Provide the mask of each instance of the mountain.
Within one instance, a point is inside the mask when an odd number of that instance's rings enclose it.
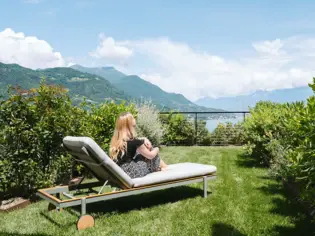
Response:
[[[120,90],[124,91],[125,93],[138,100],[148,99],[152,101],[159,109],[164,110],[174,109],[182,111],[222,111],[220,108],[216,109],[199,106],[193,103],[186,98],[182,94],[170,93],[166,92],[157,86],[135,75],[126,75],[118,71],[112,67],[99,67],[89,68],[78,65],[71,66],[71,68],[84,72],[86,72],[100,76],[111,82],[112,84]]]
[[[75,103],[80,102],[85,96],[91,102],[97,103],[106,101],[107,100],[112,100],[117,102],[131,99],[130,97],[120,90],[119,90],[106,80],[98,76],[78,71],[71,68],[66,68],[62,67],[40,70],[34,70],[23,67],[16,64],[6,64],[0,63],[0,95],[5,95],[7,92],[7,85],[18,85],[24,89],[28,89],[38,87],[42,79],[46,79],[46,82],[50,84],[59,84],[69,89],[69,93]]]
[[[126,76],[125,74],[117,70],[113,67],[98,67],[90,68],[81,66],[76,64],[70,67],[72,68],[79,71],[97,75],[102,77],[109,81],[110,83],[115,84],[113,83],[120,81],[118,80]]]
[[[223,97],[215,99],[206,97],[195,101],[195,103],[201,106],[216,108],[220,108],[229,111],[248,111],[249,107],[253,107],[259,101],[271,101],[281,103],[300,101],[306,100],[310,96],[314,94],[311,88],[307,86],[302,87],[293,88],[287,89],[281,89],[270,91],[265,91],[259,90],[254,93],[248,95],[244,95],[232,97]]]

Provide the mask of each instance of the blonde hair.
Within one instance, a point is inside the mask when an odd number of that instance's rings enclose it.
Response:
[[[135,128],[133,124],[134,119],[133,115],[129,112],[123,112],[125,113],[121,113],[116,122],[114,133],[114,134],[111,140],[109,154],[111,159],[116,160],[120,152],[122,156],[125,154],[127,144],[127,140],[134,139],[132,138],[136,137],[136,132]]]

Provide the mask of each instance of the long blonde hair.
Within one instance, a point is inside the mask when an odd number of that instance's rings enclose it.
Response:
[[[126,141],[132,139],[137,136],[136,135],[136,131],[133,123],[135,119],[134,119],[133,115],[129,112],[123,112],[125,113],[121,113],[116,122],[114,133],[114,134],[111,140],[109,153],[111,159],[116,160],[120,152],[122,156],[125,153],[127,144]]]

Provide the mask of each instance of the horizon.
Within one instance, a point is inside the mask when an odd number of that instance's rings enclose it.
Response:
[[[244,0],[237,3],[230,1],[217,3],[206,1],[179,4],[174,1],[149,2],[145,1],[119,3],[111,1],[90,0],[69,1],[33,0],[18,0],[14,1],[1,1],[0,12],[4,19],[0,23],[0,62],[8,64],[14,63],[32,69],[39,69],[55,67],[66,67],[72,64],[76,64],[86,67],[112,67],[127,75],[136,75],[168,92],[181,94],[192,101],[206,97],[230,97],[250,94],[260,90],[265,91],[308,86],[315,74],[315,70],[312,67],[312,60],[315,56],[315,32],[314,17],[315,3],[311,1],[290,2],[284,1],[258,3]]]

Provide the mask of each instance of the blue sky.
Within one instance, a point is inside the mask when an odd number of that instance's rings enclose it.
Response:
[[[66,66],[70,63],[76,63],[88,66],[101,66],[112,65],[126,73],[135,73],[168,91],[181,93],[193,100],[206,96],[229,96],[247,93],[260,89],[273,89],[306,85],[310,80],[314,70],[304,62],[313,58],[315,25],[315,1],[203,1],[148,1],[66,0],[1,0],[0,5],[0,32],[9,28],[14,32],[2,34],[2,45],[12,43],[7,37],[23,32],[23,39],[34,36],[39,40],[44,40],[48,45],[34,46],[30,53],[50,45],[52,49],[42,49],[49,60],[46,65],[43,58],[38,62],[40,53],[26,57],[19,49],[14,52],[2,52],[8,47],[0,46],[0,62],[15,62],[31,68],[41,67]],[[51,55],[57,52],[61,54],[56,57],[63,60],[51,63]],[[184,80],[188,81],[186,85],[178,85]],[[306,51],[313,55],[305,55]],[[19,39],[18,45],[22,45]]]

